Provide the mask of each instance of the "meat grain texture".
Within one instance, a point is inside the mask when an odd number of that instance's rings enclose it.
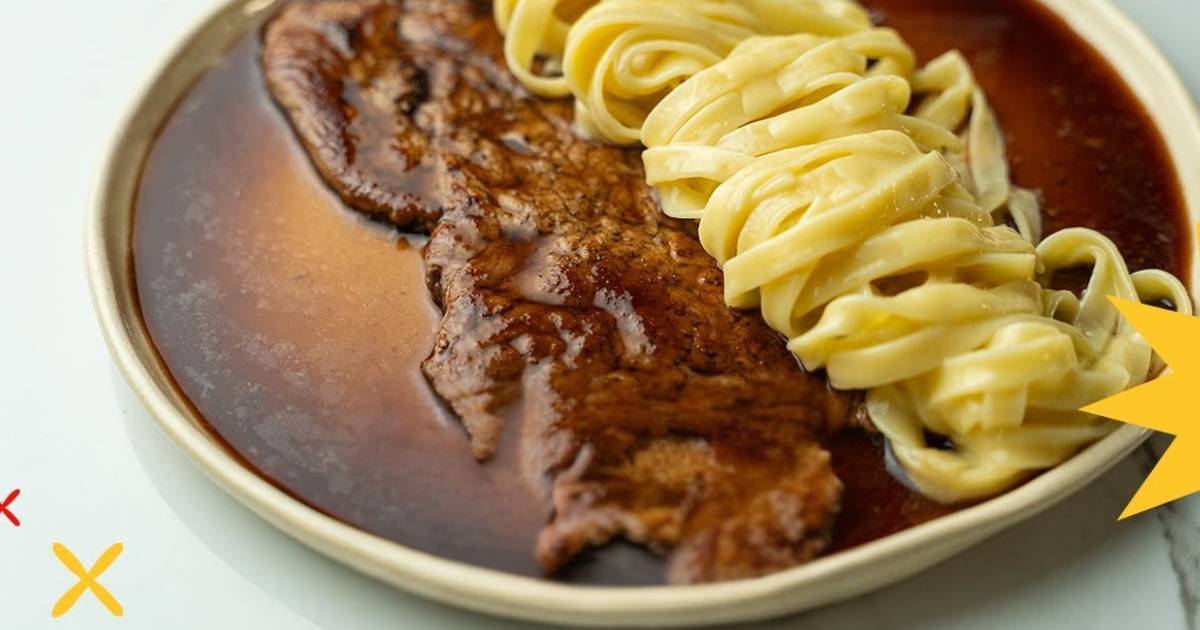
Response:
[[[535,552],[549,574],[584,550],[621,537],[668,556],[668,581],[690,583],[754,577],[796,565],[819,555],[828,545],[843,489],[819,440],[849,423],[854,404],[802,370],[777,335],[754,314],[732,311],[723,302],[721,272],[696,239],[694,225],[663,216],[644,180],[638,152],[585,141],[573,129],[571,102],[534,99],[507,71],[489,5],[468,0],[312,0],[291,3],[265,29],[262,63],[269,86],[324,179],[350,207],[403,230],[431,235],[424,254],[429,289],[444,313],[432,352],[422,367],[430,385],[460,417],[482,466],[507,432],[518,440],[524,476],[547,499],[549,516]]]

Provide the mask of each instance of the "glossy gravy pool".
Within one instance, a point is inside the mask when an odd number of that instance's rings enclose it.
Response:
[[[244,460],[289,493],[322,511],[370,532],[439,556],[521,574],[539,575],[532,549],[547,509],[518,477],[512,444],[484,466],[472,459],[463,430],[427,387],[418,367],[430,349],[438,314],[425,288],[419,243],[357,217],[324,187],[267,94],[257,66],[258,38],[254,31],[197,83],[165,124],[144,166],[135,215],[135,274],[145,324],[178,386],[205,419]],[[1180,194],[1158,133],[1139,105],[1098,55],[1043,9],[1027,0],[876,0],[868,3],[885,23],[898,29],[925,60],[952,47],[966,53],[1006,129],[1016,182],[1043,191],[1048,230],[1075,225],[1094,227],[1114,238],[1135,269],[1151,266],[1181,273],[1189,247]],[[828,445],[847,491],[834,536],[835,549],[855,546],[944,514],[949,510],[912,494],[886,474],[879,444],[857,432],[832,437]],[[582,583],[623,584],[660,583],[661,562],[629,544],[616,544],[578,561],[561,579]]]

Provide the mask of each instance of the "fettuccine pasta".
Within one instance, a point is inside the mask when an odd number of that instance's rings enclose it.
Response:
[[[1011,184],[1002,132],[964,57],[953,51],[918,69],[914,54],[894,30],[871,27],[864,11],[850,2],[663,1],[601,0],[567,21],[552,1],[518,0],[497,4],[497,18],[507,31],[513,69],[534,91],[547,95],[574,95],[583,131],[613,143],[643,142],[646,173],[668,215],[699,220],[700,241],[725,271],[726,300],[733,308],[758,308],[809,370],[824,369],[837,388],[867,391],[867,410],[909,482],[931,498],[951,503],[990,496],[1060,462],[1111,430],[1111,423],[1076,410],[1144,381],[1157,371],[1151,349],[1107,301],[1107,296],[1168,303],[1189,314],[1191,301],[1180,281],[1161,271],[1130,272],[1110,240],[1090,229],[1067,229],[1042,240],[1037,196]],[[1091,281],[1081,295],[1053,289],[1055,271],[1090,266]],[[561,77],[533,76],[531,68],[536,54],[562,66]]]
[[[611,0],[584,3],[561,0],[501,0],[494,5],[497,24],[506,35],[505,52],[510,69],[535,93],[551,97],[575,95],[578,124],[595,137],[617,144],[634,144],[639,141],[641,122],[662,96],[694,74],[724,59],[740,42],[754,35],[806,32],[834,36],[870,28],[869,15],[857,4],[848,0]],[[562,74],[535,73],[534,63],[539,54]],[[565,21],[583,3],[591,6],[572,22]]]

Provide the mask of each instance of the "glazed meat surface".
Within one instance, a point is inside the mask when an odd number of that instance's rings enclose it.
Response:
[[[351,207],[406,231],[430,234],[425,253],[429,289],[444,313],[431,354],[422,366],[429,383],[461,419],[480,461],[493,454],[503,434],[517,440],[524,477],[547,501],[550,516],[535,551],[547,572],[553,572],[584,550],[620,536],[669,556],[668,580],[683,583],[752,577],[803,563],[825,549],[843,490],[818,440],[848,423],[853,404],[828,389],[824,379],[804,373],[779,337],[755,316],[730,310],[723,302],[721,272],[699,244],[692,224],[663,216],[643,178],[638,152],[584,141],[574,132],[570,102],[533,99],[507,71],[489,5],[468,0],[327,0],[291,3],[265,30],[263,65],[271,91],[288,116],[322,177]]]

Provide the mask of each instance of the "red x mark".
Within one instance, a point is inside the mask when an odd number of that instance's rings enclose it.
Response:
[[[0,514],[6,517],[11,522],[13,526],[20,527],[20,521],[8,508],[20,494],[20,489],[14,489],[0,504]]]

